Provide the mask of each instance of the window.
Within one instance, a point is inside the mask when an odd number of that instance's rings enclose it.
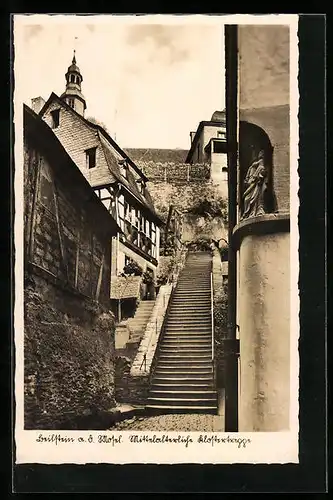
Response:
[[[96,167],[96,147],[88,149],[85,151],[86,155],[86,165],[88,169],[90,169]]]
[[[151,226],[151,237],[153,244],[156,244],[156,228],[154,223],[152,223]]]
[[[137,182],[139,190],[141,194],[144,194],[145,188],[145,182],[141,179],[140,178]]]
[[[79,78],[79,76],[77,76],[76,79],[76,83],[79,84],[80,83]]]
[[[125,256],[125,260],[124,265],[125,263],[124,267],[129,265],[130,264],[134,262],[132,258],[131,258],[126,255]]]
[[[70,77],[70,82],[73,83],[75,82],[75,77],[76,76],[72,75]]]
[[[215,140],[213,143],[213,152],[216,153],[225,153],[226,151],[225,147],[225,143],[224,142]]]
[[[52,125],[51,125],[53,129],[58,127],[60,122],[60,109],[55,110],[51,111]]]
[[[74,109],[74,99],[68,99],[68,104],[70,107]]]
[[[145,230],[145,219],[143,215],[141,217],[141,224],[140,228],[141,232],[143,232],[144,234]]]
[[[123,175],[126,179],[127,177],[127,170],[128,168],[126,160],[123,159],[118,162],[121,175]]]
[[[226,137],[226,133],[223,131],[218,131],[217,133],[217,137],[220,138],[225,139]]]

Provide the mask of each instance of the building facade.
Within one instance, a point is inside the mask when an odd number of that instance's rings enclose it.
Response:
[[[194,164],[195,163],[207,163],[210,167],[210,174],[211,178],[217,185],[221,194],[227,197],[228,189],[228,176],[226,138],[226,120],[225,111],[215,111],[212,116],[210,121],[201,121],[195,132],[190,132],[191,146],[186,158],[186,163]]]
[[[33,105],[45,122],[49,125],[68,153],[78,166],[102,202],[107,208],[119,226],[121,230],[112,241],[112,256],[111,273],[114,280],[123,270],[125,265],[132,261],[136,262],[141,268],[154,276],[158,263],[159,253],[160,228],[162,223],[155,211],[147,187],[147,178],[130,158],[110,136],[104,128],[96,123],[85,118],[86,101],[82,93],[81,86],[83,79],[74,54],[73,60],[66,73],[66,89],[60,97],[53,92],[47,101],[43,104],[40,97],[33,100]]]
[[[24,329],[25,428],[60,428],[64,425],[71,426],[78,415],[87,415],[91,412],[110,409],[114,404],[114,320],[110,310],[110,277],[111,255],[110,239],[118,233],[119,227],[100,201],[85,178],[46,123],[29,108],[24,106],[24,272],[25,276]]]

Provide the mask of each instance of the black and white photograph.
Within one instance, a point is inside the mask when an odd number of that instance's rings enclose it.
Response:
[[[15,352],[16,438],[17,462],[54,463],[169,463],[298,462],[298,194],[298,163],[297,15],[219,16],[21,14],[14,17],[16,248]]]

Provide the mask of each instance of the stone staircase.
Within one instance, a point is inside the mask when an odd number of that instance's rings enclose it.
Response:
[[[130,331],[130,336],[127,344],[139,344],[144,334],[145,330],[153,309],[155,302],[154,300],[142,300],[139,304],[133,318],[129,318],[126,322],[126,324]]]
[[[212,363],[211,324],[211,283],[210,278],[212,257],[210,252],[189,252],[184,268],[179,277],[169,310],[163,334],[157,355],[158,356],[146,407],[150,411],[162,413],[217,413],[217,395],[215,390]]]

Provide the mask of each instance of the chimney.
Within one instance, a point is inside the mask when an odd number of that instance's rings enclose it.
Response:
[[[196,133],[197,132],[192,131],[191,133],[190,131],[191,145],[193,142],[194,137]]]
[[[31,99],[31,107],[33,111],[37,114],[39,114],[45,103],[45,100],[41,97],[40,96]]]

